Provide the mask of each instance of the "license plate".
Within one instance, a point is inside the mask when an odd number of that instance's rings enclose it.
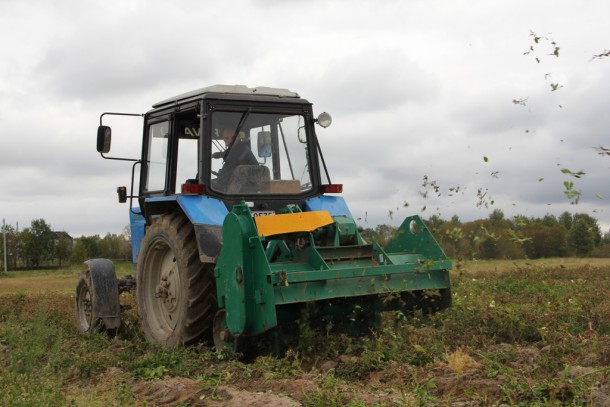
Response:
[[[253,217],[275,215],[275,211],[253,211],[251,212]]]

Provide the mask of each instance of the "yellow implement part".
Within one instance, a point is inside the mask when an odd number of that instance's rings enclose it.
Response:
[[[299,232],[310,232],[316,229],[333,223],[334,221],[328,211],[313,211],[311,212],[305,212],[255,217],[254,219],[260,236],[269,236],[288,233]]]

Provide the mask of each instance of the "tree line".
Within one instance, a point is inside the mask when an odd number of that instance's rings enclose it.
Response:
[[[597,220],[588,214],[563,212],[559,217],[548,214],[540,218],[517,215],[511,219],[506,218],[501,210],[495,209],[488,218],[462,223],[456,215],[447,221],[435,214],[425,221],[435,238],[448,256],[455,259],[510,259],[562,257],[610,257],[610,231],[602,233]],[[49,224],[43,219],[31,220],[31,225],[18,232],[12,225],[4,225],[1,232],[6,233],[7,268],[11,270],[26,268],[33,269],[44,267],[61,267],[73,264],[79,264],[90,258],[104,258],[129,261],[131,257],[131,239],[128,225],[122,234],[107,233],[103,238],[98,235],[84,236],[73,239],[65,232],[54,232]],[[360,232],[367,241],[376,241],[383,246],[394,236],[398,228],[385,224],[364,229]],[[4,245],[0,243],[0,262],[4,261]]]
[[[31,269],[67,266],[71,264],[79,264],[90,258],[106,258],[118,260],[131,260],[131,242],[128,226],[123,233],[119,235],[108,233],[102,238],[98,235],[84,236],[73,239],[68,233],[53,231],[51,226],[43,218],[32,220],[30,226],[20,231],[11,225],[2,226],[2,232],[6,237],[6,249],[7,269],[12,270],[27,268]],[[4,271],[4,244],[0,244],[0,262]]]
[[[459,259],[512,259],[562,257],[576,256],[581,257],[610,257],[610,231],[602,233],[597,220],[588,214],[563,212],[559,217],[548,214],[542,217],[527,217],[518,215],[511,219],[506,218],[502,210],[496,209],[485,219],[462,223],[456,215],[449,220],[445,220],[434,214],[425,222],[439,244],[450,258]],[[384,223],[374,228],[364,229],[362,233],[365,239],[374,240],[383,245],[393,237],[398,229]]]

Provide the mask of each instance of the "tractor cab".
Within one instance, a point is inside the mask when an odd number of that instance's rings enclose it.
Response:
[[[146,113],[139,194],[139,203],[146,218],[165,212],[167,208],[167,200],[161,198],[182,195],[197,195],[206,196],[223,202],[229,211],[236,204],[245,200],[255,214],[269,214],[288,204],[302,205],[305,200],[322,194],[330,184],[327,172],[321,178],[320,169],[322,160],[313,125],[319,120],[313,118],[311,104],[294,93],[283,89],[249,88],[242,86],[222,86],[218,85],[172,98],[153,105],[154,109]]]
[[[214,262],[222,245],[222,222],[236,204],[246,203],[253,216],[271,215],[291,205],[301,212],[330,208],[331,215],[352,217],[342,198],[323,195],[342,192],[342,185],[331,183],[316,136],[314,124],[327,128],[331,122],[330,114],[323,113],[314,119],[311,104],[294,92],[284,89],[262,87],[252,88],[240,85],[214,85],[166,99],[153,105],[153,109],[144,114],[106,113],[101,115],[98,131],[97,148],[104,158],[133,161],[131,193],[124,187],[118,187],[119,202],[130,201],[130,217],[132,240],[133,262],[137,263],[141,243],[147,225],[151,225],[155,218],[173,212],[183,213],[193,225],[197,238],[201,262]],[[143,138],[141,159],[135,160],[104,156],[110,151],[111,129],[101,123],[106,115],[144,116]],[[138,168],[140,172],[138,193],[134,194],[134,180]],[[132,205],[137,198],[138,205]]]

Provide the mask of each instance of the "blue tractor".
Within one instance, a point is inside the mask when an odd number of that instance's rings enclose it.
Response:
[[[136,277],[117,279],[110,259],[90,259],[76,286],[76,317],[78,329],[86,334],[99,329],[114,330],[120,326],[120,293],[127,291],[135,292],[143,331],[149,341],[168,346],[191,344],[203,340],[234,349],[238,338],[251,337],[298,319],[305,304],[317,304],[321,316],[363,322],[377,321],[381,311],[420,307],[433,312],[451,305],[449,270],[452,265],[418,215],[406,218],[395,237],[383,247],[363,239],[342,194],[342,185],[331,182],[314,126],[327,128],[332,120],[326,112],[314,117],[311,104],[294,92],[277,88],[215,85],[163,100],[143,115],[144,121],[141,158],[133,160],[131,191],[118,187],[119,202],[130,202],[131,237]],[[102,123],[106,116],[131,114],[103,113],[97,135],[97,150],[107,159],[130,160],[108,156],[113,130]],[[139,171],[139,185],[134,195],[135,171]]]

